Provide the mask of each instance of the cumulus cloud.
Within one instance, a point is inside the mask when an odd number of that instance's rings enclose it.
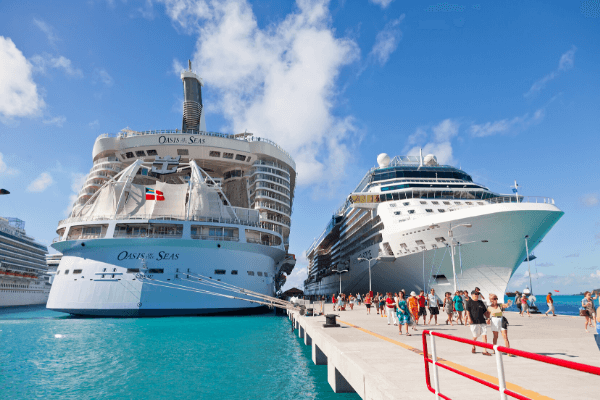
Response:
[[[396,49],[402,37],[402,33],[399,26],[405,16],[403,13],[400,17],[389,22],[385,25],[384,29],[377,34],[375,43],[369,55],[372,58],[381,65],[384,65],[388,60],[390,56]]]
[[[592,193],[584,195],[580,199],[580,201],[584,206],[589,207],[593,207],[597,205],[600,201],[599,197],[597,193]]]
[[[544,119],[545,113],[543,108],[536,110],[531,116],[529,112],[522,116],[518,116],[511,119],[505,119],[479,124],[472,123],[470,127],[470,132],[473,137],[484,137],[498,134],[515,133],[525,130],[531,126],[539,124]]]
[[[394,0],[368,0],[372,3],[376,5],[379,5],[382,9],[386,9],[391,3]]]
[[[87,175],[83,173],[71,173],[71,188],[72,192],[69,197],[69,202],[67,207],[64,211],[64,215],[69,216],[78,197],[79,192],[83,186],[86,180]]]
[[[589,275],[591,276],[589,277],[594,278],[600,278],[600,270],[597,270]]]
[[[0,176],[7,176],[14,175],[18,174],[19,170],[9,167],[4,160],[4,157],[2,153],[0,153]]]
[[[45,34],[49,42],[53,47],[59,39],[60,40],[56,34],[55,33],[54,28],[42,20],[41,20],[34,18],[33,21],[36,26]]]
[[[57,117],[53,117],[43,120],[43,123],[47,125],[54,125],[58,127],[63,127],[63,125],[66,121],[66,117],[64,116],[55,116]]]
[[[172,71],[175,75],[179,77],[182,70],[187,69],[183,65],[177,58],[173,59],[172,67]]]
[[[409,136],[405,150],[406,155],[419,155],[421,148],[424,154],[434,154],[439,164],[454,164],[453,150],[451,140],[458,135],[460,124],[457,120],[449,119],[445,119],[438,124],[430,128],[424,127],[417,128],[414,134]]]
[[[524,93],[524,97],[529,97],[539,92],[544,89],[547,83],[556,78],[560,75],[560,72],[568,71],[569,69],[573,68],[574,64],[574,56],[576,51],[576,47],[572,46],[570,50],[565,53],[561,55],[557,69],[544,76],[544,77],[535,82],[528,91]]]
[[[569,258],[575,258],[579,257],[579,253],[574,253],[570,254],[564,257]]]
[[[304,290],[304,282],[308,276],[308,272],[307,267],[300,267],[296,266],[292,272],[287,278],[286,282],[282,288],[282,291],[284,291],[295,287],[301,290]]]
[[[105,69],[101,68],[96,68],[94,71],[93,79],[93,83],[95,84],[99,82],[103,83],[106,86],[112,86],[114,82],[114,80],[112,77]]]
[[[55,182],[52,177],[48,172],[43,172],[33,181],[29,185],[26,190],[29,192],[42,192],[46,190],[50,186]]]
[[[49,68],[61,69],[68,75],[73,77],[82,78],[83,74],[82,70],[77,68],[73,66],[71,60],[63,56],[53,56],[46,53],[42,55],[35,55],[31,57],[31,61],[34,67],[34,71],[45,74]]]
[[[11,39],[0,36],[0,76],[0,116],[9,119],[16,117],[29,117],[38,116],[45,105],[44,101],[38,92],[38,88],[32,78],[32,66],[16,46]]]
[[[273,140],[282,145],[293,155],[297,165],[298,185],[318,185],[333,192],[348,163],[357,130],[352,116],[339,116],[333,113],[336,102],[336,81],[342,67],[358,59],[360,49],[352,39],[336,37],[326,0],[298,0],[295,9],[282,20],[263,29],[259,28],[250,5],[244,0],[224,2],[213,0],[186,1],[182,0],[165,0],[167,13],[178,28],[198,36],[195,53],[193,57],[194,67],[202,76],[206,85],[206,91],[216,107],[225,117],[234,132],[248,131]]]

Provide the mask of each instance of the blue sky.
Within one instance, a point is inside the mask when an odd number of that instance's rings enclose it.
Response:
[[[459,166],[496,192],[507,193],[516,178],[524,195],[553,197],[565,215],[536,250],[535,287],[545,291],[557,289],[566,294],[600,287],[600,217],[598,151],[600,147],[600,6],[599,1],[470,3],[406,2],[397,0],[345,1],[250,1],[170,0],[162,1],[95,1],[29,2],[7,1],[0,2],[0,185],[13,193],[0,198],[0,215],[24,218],[28,233],[48,245],[55,236],[56,222],[65,217],[83,176],[90,170],[93,141],[101,132],[115,133],[128,126],[138,130],[178,128],[181,123],[182,86],[177,72],[189,57],[203,78],[207,129],[231,133],[246,130],[273,139],[296,157],[298,173],[290,251],[300,256],[382,151],[392,155],[413,154],[420,146],[443,162]],[[301,258],[289,283],[299,285],[306,276],[306,261]],[[522,265],[508,287],[522,290],[525,280],[526,265]]]

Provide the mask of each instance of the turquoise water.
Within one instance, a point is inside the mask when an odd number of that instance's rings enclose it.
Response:
[[[579,309],[583,296],[577,295],[553,295],[555,311],[555,314],[579,316]],[[543,294],[536,294],[535,296],[537,300],[536,304],[541,312],[544,313],[548,310],[546,299],[547,292]],[[512,311],[519,311],[514,304],[507,310]],[[596,309],[598,306],[598,300],[594,300]],[[509,299],[514,301],[514,297]]]
[[[327,366],[314,366],[311,360],[311,348],[303,344],[296,334],[291,335],[291,324],[287,318],[270,314],[257,316],[147,318],[141,319],[89,319],[75,318],[41,308],[21,308],[0,311],[0,397],[7,399],[43,398],[48,399],[322,399],[360,399],[357,394],[334,394],[327,382]]]

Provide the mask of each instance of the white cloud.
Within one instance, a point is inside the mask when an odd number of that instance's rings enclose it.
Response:
[[[590,277],[593,278],[600,278],[600,270],[596,270],[595,272],[590,274]]]
[[[245,0],[235,0],[224,3],[216,0],[195,1],[179,0],[165,0],[167,13],[178,27],[198,34],[194,58],[194,68],[199,71],[206,85],[206,91],[216,102],[213,107],[223,113],[234,132],[248,131],[275,141],[293,155],[297,164],[299,185],[319,185],[333,192],[347,164],[351,147],[357,143],[352,139],[357,131],[352,116],[335,116],[336,80],[342,67],[357,60],[360,49],[351,39],[335,37],[326,1],[297,0],[295,9],[283,20],[264,29],[260,29],[250,6]]]
[[[45,191],[48,187],[54,183],[52,176],[48,172],[44,172],[29,184],[26,190],[29,192],[41,192]]]
[[[288,276],[284,285],[281,290],[284,291],[295,287],[301,290],[304,290],[304,282],[308,276],[308,272],[307,267],[300,267],[296,266],[290,275]]]
[[[40,112],[45,106],[45,104],[39,93],[36,85],[32,78],[32,67],[22,53],[15,45],[10,38],[0,37],[0,76],[0,115],[8,119],[15,117],[27,117],[38,116]]]
[[[59,39],[60,40],[54,31],[54,28],[42,20],[37,20],[39,19],[34,18],[33,21],[36,26],[45,34],[49,42],[53,47]]]
[[[382,31],[377,34],[375,43],[371,51],[370,56],[376,60],[380,65],[384,65],[388,60],[390,56],[396,49],[400,40],[402,39],[402,33],[399,27],[400,24],[404,18],[404,13],[402,16],[387,23]]]
[[[18,169],[11,168],[7,165],[3,158],[3,154],[1,152],[0,155],[0,176],[6,176],[15,175],[19,173]]]
[[[97,129],[99,126],[99,119],[98,121],[97,119],[93,121],[88,124],[88,126],[92,129]]]
[[[31,59],[32,64],[33,62],[35,72],[39,72],[45,74],[48,68],[52,68],[61,69],[68,75],[73,77],[82,78],[83,74],[82,70],[74,67],[69,59],[63,56],[56,56],[56,57],[46,53],[42,55],[34,55]]]
[[[421,148],[424,155],[431,154],[436,156],[438,163],[443,164],[454,164],[453,150],[451,140],[458,135],[460,124],[457,120],[446,119],[430,129],[422,127],[418,128],[415,133],[409,136],[405,150],[406,155],[419,155]]]
[[[545,115],[544,109],[537,109],[533,115],[527,113],[522,116],[518,116],[511,119],[505,119],[479,124],[471,124],[470,129],[471,135],[475,137],[484,137],[497,134],[514,133],[524,130],[533,125],[539,124],[543,119]]]
[[[372,3],[378,5],[383,9],[387,8],[390,5],[393,0],[368,0]]]
[[[93,83],[101,82],[106,86],[112,86],[114,82],[114,81],[110,74],[104,69],[97,68],[94,71]]]
[[[179,77],[181,73],[182,70],[186,69],[181,62],[177,59],[173,59],[172,67],[172,71],[175,75]]]
[[[599,204],[600,200],[598,194],[596,193],[592,193],[584,195],[580,199],[580,201],[584,206],[589,207],[593,207]]]
[[[73,206],[76,201],[78,197],[79,192],[83,186],[86,180],[87,175],[83,173],[71,173],[71,188],[72,192],[69,197],[69,202],[67,207],[64,211],[64,215],[67,216],[72,212]]]
[[[574,67],[574,55],[576,51],[576,47],[572,46],[570,50],[565,53],[561,55],[557,69],[549,73],[542,78],[535,82],[531,87],[524,95],[524,97],[529,97],[539,92],[544,89],[547,83],[559,76],[561,71],[566,71]]]
[[[53,117],[46,120],[43,120],[43,123],[49,125],[54,125],[58,127],[63,127],[63,125],[66,121],[66,117],[64,116],[56,116],[58,117]]]

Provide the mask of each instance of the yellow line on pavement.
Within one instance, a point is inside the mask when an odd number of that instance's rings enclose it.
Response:
[[[480,379],[485,380],[498,386],[498,378],[472,369],[450,361],[438,357],[438,362],[476,377]],[[348,322],[338,319],[337,321],[359,330],[373,336],[413,352],[419,355],[423,356],[423,351],[419,349],[398,341],[373,332]],[[545,396],[512,383],[506,382],[506,388],[535,400],[552,400],[552,398]]]

